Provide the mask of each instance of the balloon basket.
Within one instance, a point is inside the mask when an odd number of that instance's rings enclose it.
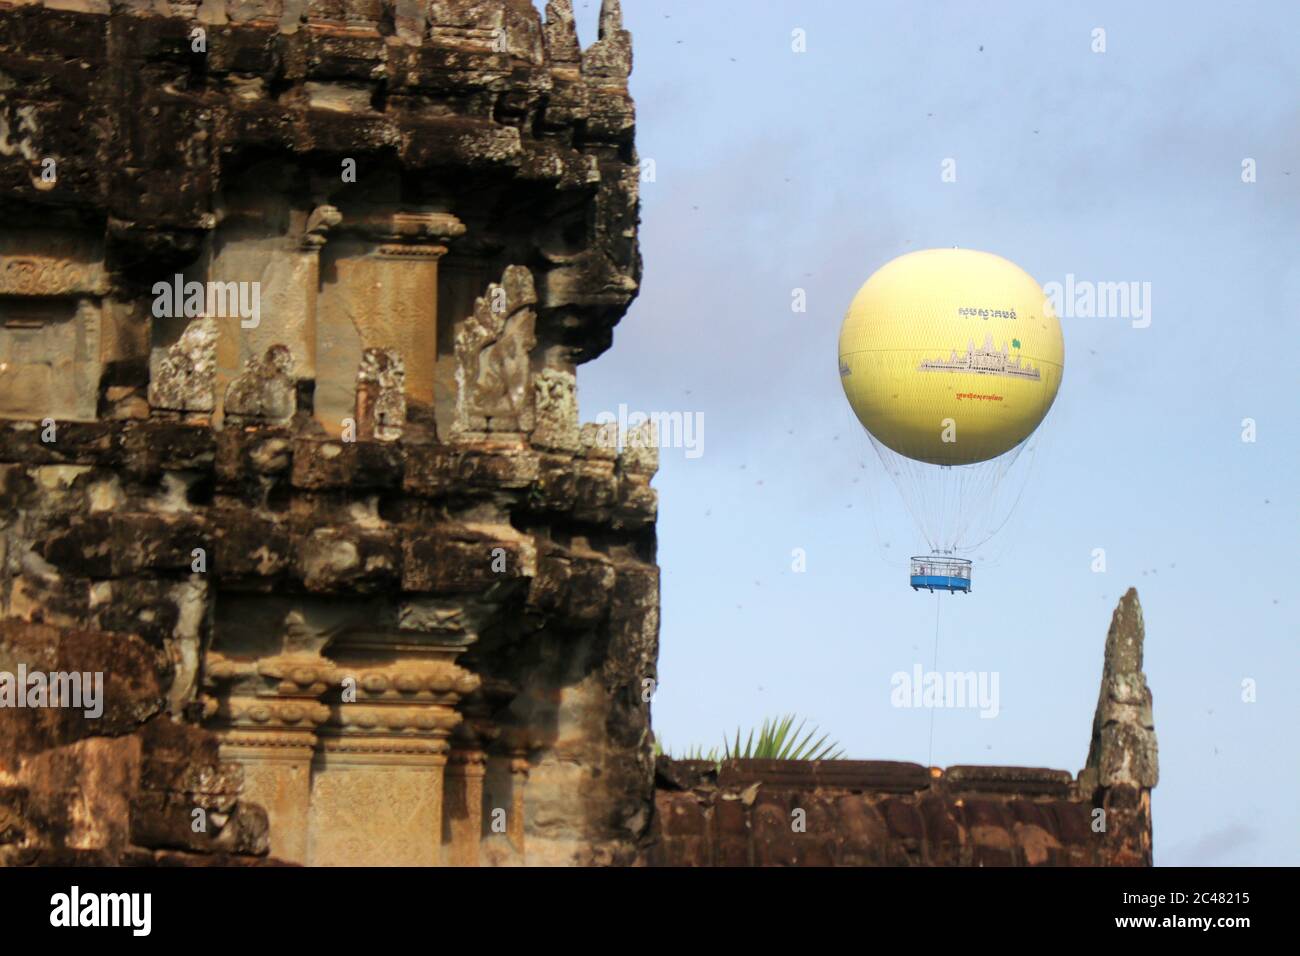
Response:
[[[969,593],[971,589],[971,560],[935,555],[929,556],[915,556],[910,559],[910,583],[913,590],[942,591]]]

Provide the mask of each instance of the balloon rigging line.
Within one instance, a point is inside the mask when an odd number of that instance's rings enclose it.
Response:
[[[941,592],[936,592],[936,603],[934,651],[932,670],[932,674],[938,675],[937,667],[939,644],[939,630],[941,603]],[[934,729],[936,705],[932,703],[930,710],[929,735],[929,742],[927,760],[927,769],[933,765],[933,751]],[[922,700],[924,700],[924,688],[922,688]]]
[[[1033,466],[1036,461],[1036,452],[1031,452],[1029,462],[1028,474],[1021,484],[1014,501],[999,524],[988,533],[981,541],[969,546],[969,551],[977,548],[988,542],[1002,530],[1016,512],[1029,482],[1029,477],[1032,473]],[[1020,453],[1018,449],[1016,455],[1017,460]]]

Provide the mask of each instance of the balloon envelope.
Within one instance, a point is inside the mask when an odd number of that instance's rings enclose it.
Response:
[[[1063,373],[1064,353],[1061,326],[1038,282],[1012,262],[990,253],[959,249],[932,249],[899,256],[876,271],[856,294],[841,326],[838,362],[844,391],[858,419],[877,441],[905,458],[936,465],[970,465],[1000,456],[1023,442],[1041,422],[1055,399]]]

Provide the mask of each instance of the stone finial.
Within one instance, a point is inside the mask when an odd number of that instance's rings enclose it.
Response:
[[[1107,637],[1101,687],[1086,767],[1097,772],[1097,784],[1102,787],[1129,786],[1140,790],[1153,788],[1158,780],[1157,742],[1154,730],[1151,693],[1142,670],[1143,660],[1144,622],[1136,590],[1131,587],[1121,599],[1114,612]]]
[[[315,207],[309,216],[304,231],[302,244],[305,249],[317,248],[325,244],[329,231],[342,223],[342,215],[336,207],[327,204]]]
[[[422,41],[428,27],[427,18],[427,4],[421,0],[387,0],[386,5],[391,14],[396,37],[402,44],[418,46]]]
[[[189,412],[212,412],[214,405],[214,393],[218,329],[216,321],[208,316],[191,321],[178,340],[152,363],[148,397],[151,407],[159,410]]]
[[[584,455],[588,458],[613,461],[618,458],[618,423],[612,422],[593,422],[583,423],[580,427],[580,441]]]
[[[357,374],[356,408],[357,436],[359,440],[395,441],[401,438],[406,421],[405,372],[401,357],[395,349],[365,348]]]
[[[292,376],[293,357],[287,346],[278,344],[270,347],[262,358],[251,358],[246,361],[244,371],[228,386],[223,405],[225,417],[235,423],[246,420],[280,423],[288,422],[296,411],[296,384]]]
[[[593,77],[621,80],[626,80],[632,70],[632,50],[630,33],[623,29],[620,0],[602,0],[598,35],[598,39],[583,55],[582,64],[583,72]]]
[[[429,35],[437,45],[457,47],[468,52],[488,52],[508,55],[539,65],[544,57],[544,41],[537,16],[530,3],[508,2],[501,0],[428,0]]]
[[[341,4],[343,20],[350,26],[376,29],[386,13],[384,0],[342,0]]]
[[[576,389],[576,375],[563,369],[547,368],[537,374],[534,380],[535,425],[531,436],[533,444],[543,447],[575,453],[581,448]]]
[[[625,471],[645,475],[654,475],[659,469],[659,437],[657,425],[654,421],[645,421],[638,425],[629,427],[626,433],[625,446],[620,457],[622,467]]]
[[[599,22],[598,39],[604,39],[618,33],[624,33],[620,0],[602,0]]]
[[[576,64],[581,62],[581,52],[571,0],[548,0],[546,7],[543,34],[544,43],[550,62],[554,64]]]

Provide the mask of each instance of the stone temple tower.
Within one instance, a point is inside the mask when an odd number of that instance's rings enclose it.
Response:
[[[581,50],[570,0],[551,0],[543,18],[528,0],[54,0],[0,4],[0,670],[103,672],[104,712],[0,711],[0,857],[7,862],[184,862],[202,855],[308,863],[445,865],[631,862],[651,822],[654,777],[644,683],[655,676],[658,620],[653,443],[645,432],[618,438],[578,419],[575,368],[604,351],[639,285],[637,162],[628,80],[632,53],[617,0],[603,0],[598,41]]]

